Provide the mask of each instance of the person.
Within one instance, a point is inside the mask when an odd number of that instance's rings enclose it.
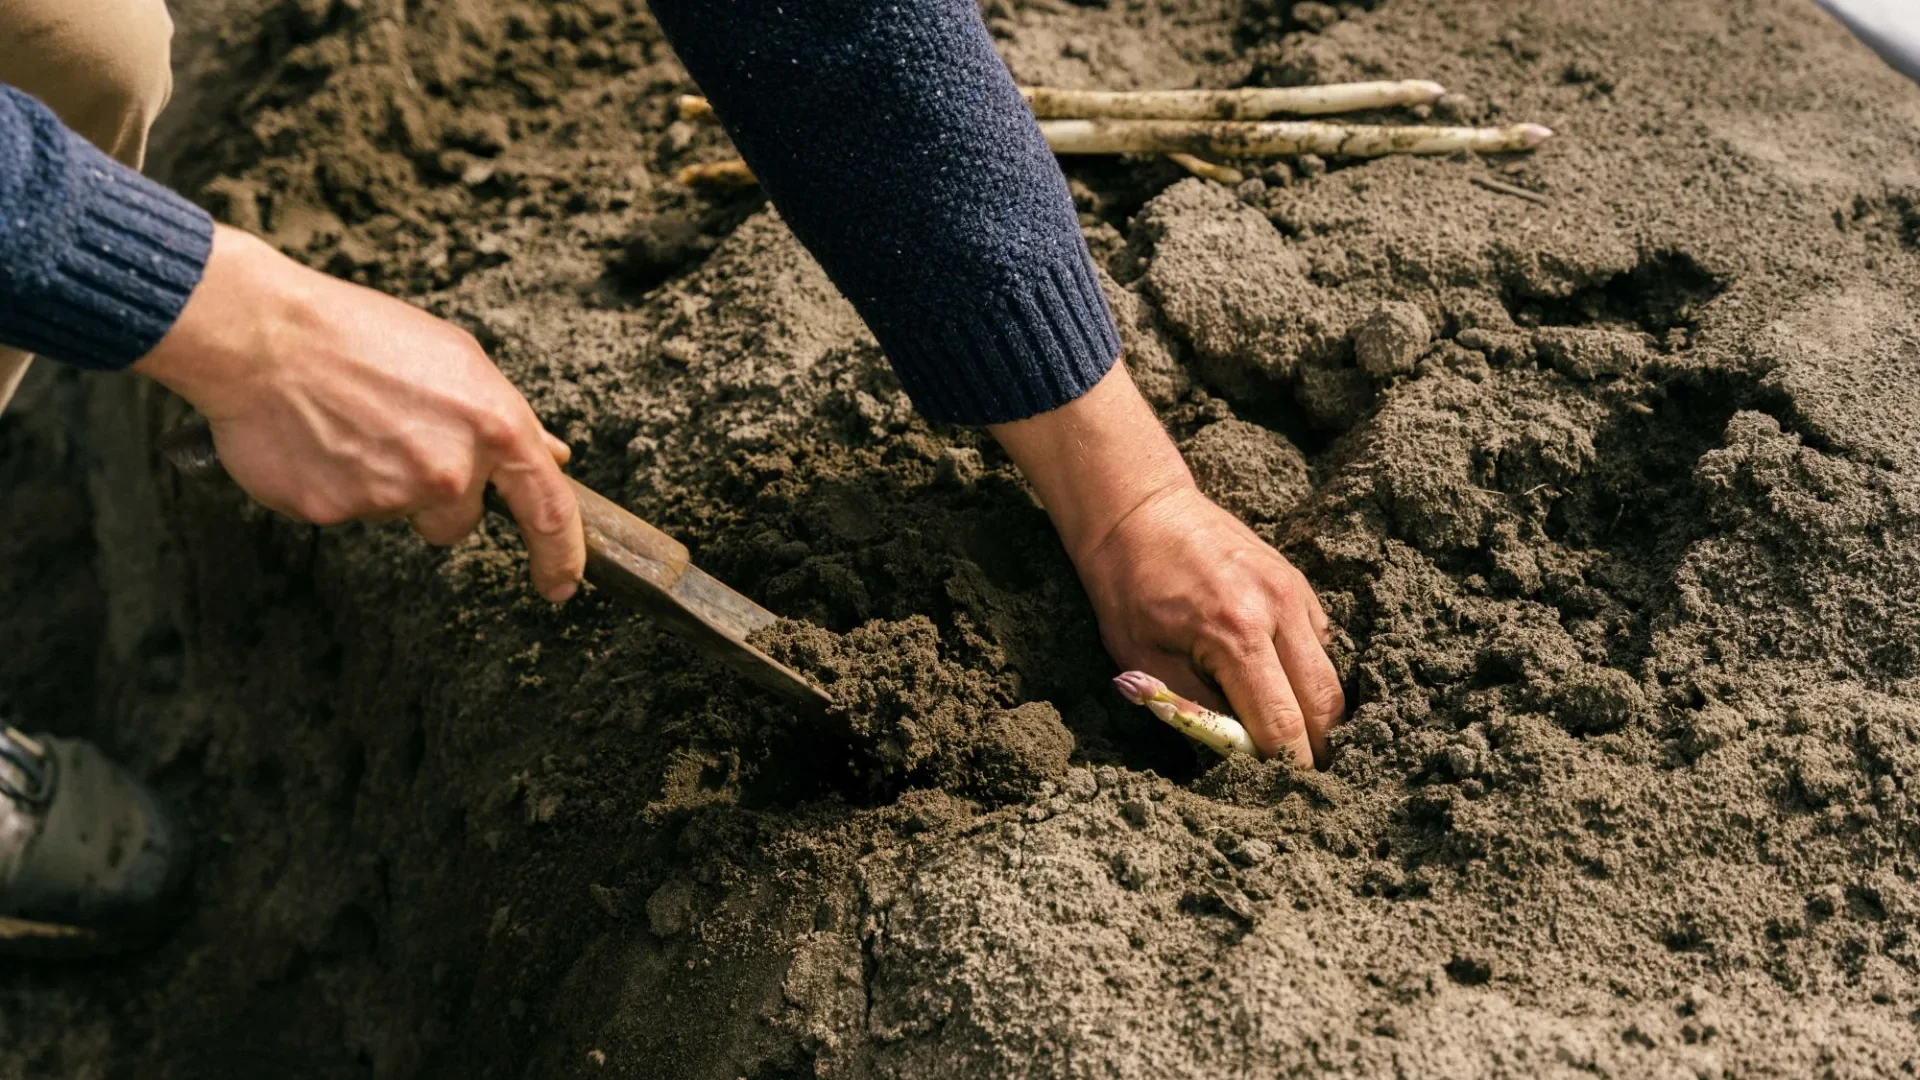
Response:
[[[1262,753],[1324,763],[1327,731],[1345,709],[1340,683],[1323,647],[1330,625],[1307,581],[1285,558],[1199,491],[1181,456],[1118,360],[1121,344],[1061,173],[991,41],[974,0],[653,0],[653,13],[785,220],[867,322],[917,407],[930,420],[988,427],[1038,492],[1085,587],[1112,658],[1242,719]],[[0,0],[0,253],[0,342],[19,351],[0,359],[9,391],[29,353],[83,368],[133,372],[172,389],[206,416],[227,471],[260,503],[307,523],[406,517],[429,544],[454,544],[476,528],[489,484],[508,501],[527,545],[534,587],[555,603],[573,596],[584,569],[582,525],[561,469],[569,455],[468,334],[405,303],[305,268],[136,173],[147,129],[167,97],[169,24],[162,0]],[[108,949],[158,920],[182,874],[186,838],[145,788],[86,744],[10,729],[0,739],[0,947]]]

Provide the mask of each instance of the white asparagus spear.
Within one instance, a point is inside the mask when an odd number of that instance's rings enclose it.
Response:
[[[1070,118],[1259,120],[1279,115],[1320,115],[1408,105],[1431,104],[1446,93],[1440,84],[1426,80],[1399,80],[1277,88],[1203,89],[1116,92],[1026,86],[1020,89],[1037,119]]]
[[[1038,119],[1069,118],[1258,120],[1280,115],[1320,115],[1432,103],[1445,94],[1445,88],[1429,79],[1361,82],[1300,87],[1134,91],[1077,90],[1047,87],[1021,87],[1020,92]],[[677,100],[677,116],[684,120],[710,120],[714,116],[709,100],[699,95],[681,95]]]
[[[687,187],[745,187],[757,183],[757,179],[740,158],[684,166],[676,174],[677,181]],[[1229,186],[1237,186],[1246,178],[1240,170],[1218,164],[1185,153],[1170,153],[1166,157],[1196,176]]]
[[[1535,124],[1519,124],[1496,128],[1344,125],[1311,121],[1273,122],[1130,120],[1043,120],[1039,125],[1055,154],[1182,153],[1229,158],[1251,158],[1310,153],[1326,156],[1371,157],[1392,154],[1446,154],[1461,151],[1485,153],[1533,150],[1553,134],[1549,128]]]
[[[1244,727],[1235,719],[1212,711],[1173,692],[1160,680],[1143,672],[1129,671],[1114,679],[1115,686],[1129,702],[1146,707],[1160,719],[1224,757],[1239,753],[1258,757],[1257,751]]]

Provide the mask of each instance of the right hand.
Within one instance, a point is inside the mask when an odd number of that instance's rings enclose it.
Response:
[[[1304,767],[1328,764],[1327,732],[1346,710],[1340,679],[1324,648],[1332,627],[1307,581],[1281,554],[1200,492],[1177,449],[1119,363],[1082,397],[1047,413],[991,428],[1039,493],[1090,596],[1107,648],[1121,670],[1139,669],[1159,678],[1176,692],[1219,712],[1232,709],[1263,756],[1287,755]]]
[[[209,422],[223,465],[235,481],[262,505],[316,525],[406,517],[427,542],[450,546],[472,533],[482,517],[485,488],[491,483],[508,503],[529,551],[534,584],[549,601],[563,602],[575,594],[587,560],[578,502],[560,467],[570,457],[567,446],[546,431],[528,404],[469,334],[404,302],[303,267],[245,232],[218,226],[204,277],[166,337],[132,368],[167,386],[194,405]]]

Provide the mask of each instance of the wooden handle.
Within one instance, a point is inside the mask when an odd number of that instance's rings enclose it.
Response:
[[[597,564],[614,564],[622,571],[643,577],[663,592],[672,593],[691,564],[690,552],[683,544],[581,483],[568,479],[579,503],[585,533],[590,575]]]
[[[830,706],[831,698],[805,678],[746,641],[751,634],[777,621],[772,613],[691,565],[690,553],[683,544],[581,483],[568,479],[581,509],[588,559],[587,578],[662,622],[713,658],[798,707],[817,712]],[[229,481],[208,428],[196,423],[168,433],[160,442],[161,453],[183,474],[199,480]],[[487,507],[511,518],[511,511],[491,488],[486,495]]]

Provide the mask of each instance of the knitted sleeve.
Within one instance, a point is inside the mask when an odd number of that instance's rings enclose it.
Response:
[[[931,419],[973,424],[1012,421],[1052,409],[1081,396],[1107,373],[1119,351],[1118,333],[1100,287],[1061,172],[989,36],[974,0],[652,0],[655,16],[783,218],[865,319],[919,409]]]
[[[0,343],[84,368],[123,369],[150,351],[171,327],[200,278],[211,248],[213,226],[207,214],[172,192],[110,158],[65,126],[37,99],[0,84]]]

